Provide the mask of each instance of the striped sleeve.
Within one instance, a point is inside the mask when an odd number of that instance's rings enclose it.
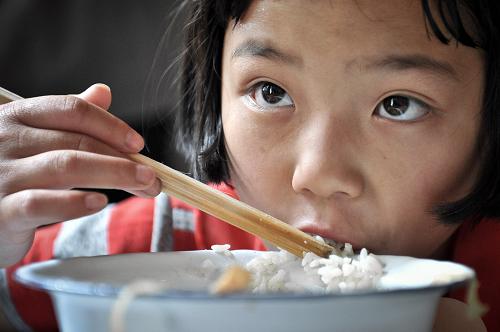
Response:
[[[51,331],[58,330],[51,301],[46,293],[27,288],[16,282],[13,278],[13,274],[17,268],[27,264],[57,258],[65,258],[81,256],[90,256],[132,252],[143,252],[151,250],[153,224],[159,225],[163,229],[167,229],[168,222],[154,220],[156,215],[165,219],[166,211],[155,211],[155,200],[134,197],[115,205],[109,205],[99,213],[81,218],[43,227],[37,230],[32,247],[25,257],[18,263],[5,269],[0,269],[0,308],[11,323],[19,331]],[[163,203],[164,209],[167,204]]]
[[[171,205],[169,200],[166,194],[162,193],[155,198],[153,223],[152,230],[150,251],[152,252],[173,251],[173,219]]]

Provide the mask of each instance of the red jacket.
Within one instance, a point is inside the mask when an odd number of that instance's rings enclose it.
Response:
[[[0,303],[10,320],[20,329],[28,326],[37,331],[53,331],[57,329],[54,313],[50,299],[46,293],[26,288],[12,279],[12,273],[20,266],[28,263],[57,258],[136,252],[209,249],[213,244],[230,244],[232,249],[244,249],[265,250],[264,244],[257,238],[198,210],[174,198],[161,195],[155,199],[131,198],[115,205],[111,205],[101,212],[95,215],[41,228],[36,233],[33,246],[22,261],[6,269],[0,276]],[[485,221],[473,229],[465,226],[460,227],[452,260],[468,265],[476,270],[480,283],[480,298],[490,306],[490,311],[483,319],[490,331],[500,331],[500,289],[496,283],[500,274],[500,266],[498,262],[500,255],[500,222]],[[222,184],[218,189],[236,198],[234,190]],[[457,292],[453,297],[463,300],[463,292]]]

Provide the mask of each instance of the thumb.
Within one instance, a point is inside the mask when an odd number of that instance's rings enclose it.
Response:
[[[107,85],[100,83],[94,84],[88,88],[83,92],[76,96],[80,98],[97,106],[106,110],[110,107],[112,98],[111,91]]]

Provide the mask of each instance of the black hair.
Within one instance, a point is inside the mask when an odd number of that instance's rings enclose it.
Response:
[[[231,1],[227,0],[190,0],[183,3],[189,7],[188,19],[185,27],[184,48],[182,56],[180,84],[181,92],[180,110],[177,115],[178,145],[186,157],[194,177],[205,182],[227,182],[229,178],[229,167],[225,148],[221,114],[221,78],[222,54],[225,31],[230,22],[238,22],[252,1],[246,0]],[[480,134],[477,145],[482,157],[480,174],[472,190],[466,197],[454,202],[444,202],[435,207],[433,212],[441,222],[452,224],[471,219],[478,220],[484,217],[500,217],[500,51],[500,1],[494,0],[421,0],[427,30],[443,43],[448,44],[454,42],[482,50],[485,58],[485,89],[483,99],[482,117]],[[445,29],[441,29],[437,22],[442,22]],[[431,4],[436,6],[436,10],[431,10]]]
[[[181,93],[180,111],[176,118],[178,131],[177,144],[181,151],[185,154],[193,175],[198,180],[218,183],[229,180],[229,171],[224,143],[222,123],[220,111],[221,107],[221,66],[224,37],[227,25],[234,18],[237,22],[248,7],[251,1],[196,1],[190,1],[189,13],[184,36],[185,42],[182,58],[180,83]]]

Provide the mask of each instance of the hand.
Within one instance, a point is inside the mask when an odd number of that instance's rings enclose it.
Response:
[[[438,306],[433,328],[433,332],[458,332],[462,331],[467,332],[486,332],[486,328],[480,317],[473,318],[469,318],[467,312],[467,304],[451,298],[441,298]]]
[[[19,261],[27,252],[31,246],[36,228],[40,226],[93,214],[103,208],[107,203],[107,196],[95,192],[68,190],[74,188],[112,188],[125,190],[142,196],[154,196],[160,192],[160,183],[153,170],[127,159],[127,154],[139,152],[144,146],[144,140],[125,123],[106,111],[111,104],[111,94],[108,87],[97,83],[78,96],[46,96],[16,101],[0,106],[0,268]]]

